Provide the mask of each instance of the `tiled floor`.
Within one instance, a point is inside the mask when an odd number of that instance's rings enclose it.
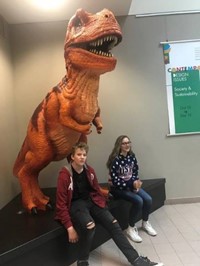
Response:
[[[138,244],[134,243],[130,241],[140,254],[147,256],[153,261],[162,261],[165,266],[200,266],[200,203],[191,203],[193,204],[188,204],[166,205],[156,211],[150,215],[150,221],[159,234],[155,237],[151,237],[143,231],[139,229],[140,236],[143,238],[143,242]],[[122,253],[118,249],[113,241],[111,239],[100,247],[92,252],[91,253],[89,262],[91,266],[126,266],[130,265]],[[138,228],[141,224],[141,222],[137,222]]]

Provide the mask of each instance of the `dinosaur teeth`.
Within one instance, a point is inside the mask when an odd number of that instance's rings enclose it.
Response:
[[[101,46],[106,42],[110,42],[109,48],[113,48],[117,43],[118,42],[118,38],[116,36],[112,36],[113,35],[109,36],[106,36],[99,39],[90,43],[90,45],[96,47]]]
[[[111,49],[118,43],[118,39],[117,37],[113,35],[108,35],[110,36],[105,36],[89,43],[88,46],[89,49],[88,50],[93,53],[98,55],[107,57],[111,57],[113,56],[110,52]]]
[[[95,49],[90,49],[89,51],[92,53],[103,56],[108,57],[113,57],[113,55],[109,52],[106,53],[106,52],[99,51]]]

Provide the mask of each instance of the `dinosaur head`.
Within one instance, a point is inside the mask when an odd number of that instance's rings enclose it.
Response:
[[[78,9],[73,17],[69,20],[65,41],[65,47],[64,45],[65,54],[66,68],[72,65],[78,68],[82,69],[86,69],[98,74],[102,74],[106,72],[111,71],[115,68],[116,63],[116,59],[111,52],[112,48],[116,46],[120,43],[122,39],[122,35],[120,27],[115,18],[112,12],[107,9],[103,9],[102,11],[95,14],[88,13],[82,9]]]

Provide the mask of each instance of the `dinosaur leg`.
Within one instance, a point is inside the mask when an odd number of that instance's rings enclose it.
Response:
[[[19,181],[21,186],[22,196],[22,202],[24,207],[30,212],[34,209],[38,209],[45,210],[46,208],[46,206],[49,202],[49,197],[45,196],[41,190],[38,183],[38,174],[34,174],[29,171],[26,170],[25,167],[23,167],[18,174]]]

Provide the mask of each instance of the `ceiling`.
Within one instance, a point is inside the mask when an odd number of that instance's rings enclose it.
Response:
[[[62,21],[69,20],[78,8],[82,8],[91,13],[95,13],[105,8],[109,9],[117,16],[133,15],[140,16],[150,16],[171,14],[190,13],[200,13],[200,0],[180,0],[158,0],[90,0],[0,0],[0,15],[10,24],[32,23],[37,22]],[[61,3],[57,8],[47,9],[37,6],[36,3],[42,3],[46,1],[51,2],[55,1]]]
[[[40,1],[40,3],[44,0],[0,0],[0,15],[10,24],[17,24],[26,23],[54,21],[62,21],[70,19],[75,12],[78,8],[82,8],[91,13],[95,13],[103,9],[103,8],[107,8],[111,10],[117,16],[128,15],[132,0],[57,0],[57,2],[60,2],[60,6],[56,8],[52,9],[45,9],[37,6],[36,3]]]

